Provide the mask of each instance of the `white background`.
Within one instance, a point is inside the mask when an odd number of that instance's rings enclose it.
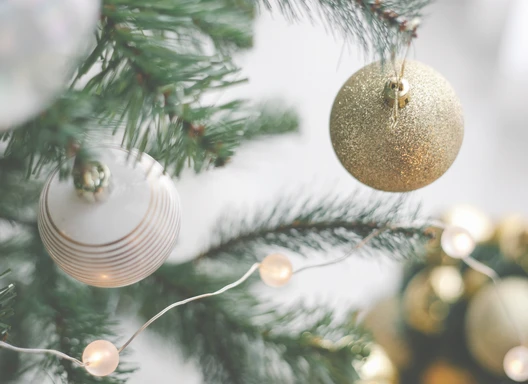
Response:
[[[440,0],[426,11],[428,15],[410,56],[434,67],[446,77],[457,91],[465,109],[466,129],[464,141],[459,157],[448,172],[437,182],[413,194],[410,200],[424,205],[424,214],[439,212],[456,203],[471,203],[496,216],[510,212],[528,213],[526,200],[528,181],[526,144],[528,140],[528,30],[528,0]],[[298,110],[302,118],[302,134],[266,140],[244,146],[225,169],[215,170],[196,177],[188,175],[178,182],[183,208],[183,222],[180,245],[170,260],[174,263],[187,259],[200,249],[218,214],[228,207],[245,207],[272,201],[282,193],[301,192],[317,194],[321,190],[337,189],[344,195],[351,194],[357,187],[367,191],[346,173],[334,155],[328,135],[328,116],[335,94],[348,77],[366,63],[355,47],[348,48],[340,61],[342,42],[320,27],[304,23],[290,25],[278,15],[263,14],[258,22],[255,49],[239,60],[251,82],[234,92],[258,99],[281,98]],[[399,265],[386,261],[351,260],[344,266],[315,270],[295,278],[290,287],[272,291],[263,287],[265,296],[283,301],[303,297],[313,301],[332,303],[336,308],[365,307],[377,299],[394,291],[398,285]],[[138,362],[141,368],[132,378],[131,384],[158,383],[201,384],[199,369],[191,362],[183,363],[176,346],[169,346],[147,331],[132,346],[134,353],[126,360]],[[126,335],[140,324],[123,318],[122,332]]]

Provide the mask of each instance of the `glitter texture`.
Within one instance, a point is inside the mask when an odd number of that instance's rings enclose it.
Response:
[[[404,78],[410,83],[410,103],[405,107],[399,110],[396,128],[391,128],[391,117],[393,110],[385,101],[384,86],[388,79],[394,75],[392,66],[386,65],[383,69],[379,62],[367,65],[349,78],[337,95],[332,108],[330,120],[330,134],[334,149],[343,166],[359,181],[375,189],[391,192],[406,192],[418,189],[431,183],[444,174],[455,160],[462,143],[464,131],[463,111],[459,99],[446,79],[430,67],[418,62],[407,60]]]

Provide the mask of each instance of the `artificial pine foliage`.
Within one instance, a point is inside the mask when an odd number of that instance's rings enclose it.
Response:
[[[360,43],[367,55],[386,59],[394,52],[399,52],[414,32],[404,27],[420,15],[428,0],[316,0],[312,1],[278,0],[261,4],[247,0],[104,0],[91,51],[79,66],[67,91],[46,111],[24,125],[0,134],[0,272],[11,268],[11,274],[0,278],[0,310],[0,337],[18,346],[58,349],[78,358],[87,342],[100,338],[117,339],[116,312],[107,304],[111,301],[127,302],[127,296],[140,305],[131,314],[145,319],[171,302],[219,288],[234,279],[271,246],[286,248],[293,252],[334,247],[348,249],[375,229],[388,228],[365,248],[390,251],[397,258],[409,256],[420,239],[420,229],[391,227],[413,218],[402,216],[402,200],[389,201],[376,197],[370,203],[328,196],[317,201],[284,198],[275,206],[266,208],[251,218],[230,214],[223,217],[210,245],[191,262],[178,265],[167,265],[137,285],[117,290],[102,290],[77,283],[58,270],[40,242],[36,222],[36,210],[42,179],[68,156],[82,154],[105,141],[148,152],[176,178],[186,167],[198,172],[214,167],[228,166],[229,160],[245,141],[298,131],[297,114],[271,101],[234,100],[221,102],[204,102],[207,97],[244,81],[232,55],[251,48],[254,18],[263,7],[283,14],[295,21],[303,19],[324,23],[330,31]],[[363,357],[368,336],[353,322],[336,317],[328,308],[312,308],[300,303],[292,308],[268,308],[246,287],[203,302],[192,303],[168,314],[152,327],[170,343],[176,344],[187,356],[199,362],[205,382],[233,384],[268,383],[351,383],[358,377],[351,362]],[[98,380],[68,362],[49,355],[20,355],[0,349],[0,383],[40,383],[45,376],[57,383],[125,383],[138,365],[124,358],[115,374]],[[303,317],[302,329],[295,320]],[[123,314],[132,310],[118,306]],[[321,341],[331,339],[333,347]]]

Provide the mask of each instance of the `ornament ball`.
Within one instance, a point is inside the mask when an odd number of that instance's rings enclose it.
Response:
[[[392,297],[379,302],[369,311],[364,320],[364,325],[372,334],[376,343],[380,345],[385,351],[390,360],[399,368],[405,368],[410,366],[413,360],[412,351],[409,341],[404,334],[402,306],[399,297]]]
[[[11,129],[33,117],[50,105],[70,83],[75,69],[81,58],[91,50],[92,38],[99,19],[101,0],[15,0],[13,1],[0,1],[0,131]]]
[[[477,384],[477,382],[470,372],[464,368],[453,364],[449,362],[440,360],[433,363],[426,369],[422,376],[421,384]]]
[[[528,222],[525,217],[519,214],[513,214],[507,216],[500,221],[497,227],[496,236],[501,251],[506,258],[513,261],[522,262],[524,256],[528,254]]]
[[[446,327],[445,322],[451,311],[452,307],[462,296],[464,292],[464,283],[461,275],[458,269],[453,266],[437,266],[437,267],[425,269],[413,277],[406,288],[403,297],[403,302],[404,318],[409,327],[423,334],[430,335],[437,335],[443,333]]]
[[[398,114],[396,124],[392,124],[394,110],[387,95],[386,85],[393,75],[392,65],[383,66],[378,62],[366,66],[351,76],[343,86],[337,95],[332,108],[330,120],[330,134],[332,143],[337,156],[345,168],[359,181],[375,189],[391,192],[407,192],[421,188],[433,182],[445,173],[454,161],[461,146],[464,132],[463,111],[457,95],[446,79],[427,65],[414,61],[407,61],[403,78],[400,82],[400,94]]]
[[[138,282],[151,274],[163,264],[175,247],[180,228],[181,214],[179,195],[171,178],[165,173],[162,165],[146,154],[112,147],[91,148],[97,155],[98,165],[92,164],[74,178],[74,183],[60,181],[60,167],[51,174],[42,191],[39,208],[38,223],[39,232],[45,248],[58,266],[66,273],[81,282],[94,286],[108,288],[122,287]],[[69,159],[66,166],[74,167],[74,159]]]
[[[479,291],[470,302],[466,315],[465,324],[467,344],[472,355],[482,367],[493,373],[501,375],[505,374],[505,357],[510,350],[519,345],[519,337],[517,329],[524,334],[528,334],[528,283],[528,279],[519,277],[509,277],[504,279],[495,287],[491,282]]]

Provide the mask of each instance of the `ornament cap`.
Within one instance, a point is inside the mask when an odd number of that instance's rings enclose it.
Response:
[[[403,108],[409,103],[410,99],[410,87],[409,83],[406,79],[402,78],[393,77],[386,81],[384,92],[385,99],[389,106],[393,107],[395,101],[397,97],[398,100],[398,107]]]
[[[111,181],[111,172],[108,166],[98,161],[91,161],[85,164],[75,164],[72,173],[74,186],[78,196],[89,202],[103,202],[108,199],[111,188],[110,179]]]

